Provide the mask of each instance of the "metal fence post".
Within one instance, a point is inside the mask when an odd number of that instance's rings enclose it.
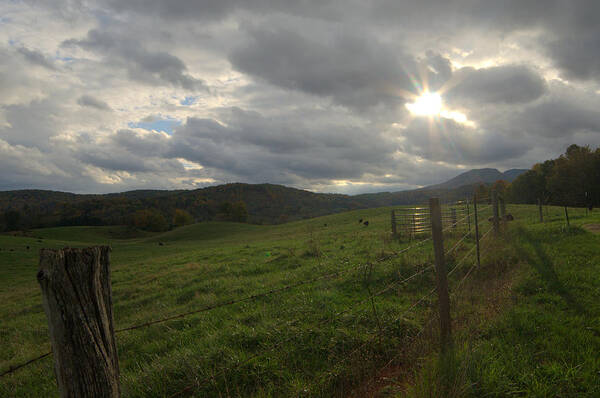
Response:
[[[567,206],[564,206],[565,215],[566,219],[567,227],[571,227],[570,226],[568,211]]]
[[[540,198],[538,198],[538,202],[539,212],[540,223],[543,223],[543,213],[542,202]]]
[[[437,285],[437,289],[439,305],[440,325],[440,340],[442,352],[445,352],[451,345],[451,330],[450,307],[447,279],[447,271],[444,256],[441,210],[439,200],[439,198],[431,198],[429,202],[431,222],[432,234],[435,258]]]
[[[471,230],[471,226],[470,211],[468,199],[466,201],[467,222],[468,229],[469,233]]]
[[[478,218],[477,201],[477,197],[475,193],[473,198],[474,212],[475,234],[476,242],[476,246],[477,264],[479,268],[481,264],[480,261],[480,246],[479,237]]]
[[[494,234],[497,235],[499,234],[499,217],[498,198],[498,194],[497,190],[494,189],[492,192],[492,196],[493,218],[493,224]]]
[[[391,212],[391,223],[392,233],[395,237],[397,233],[396,219],[395,215],[395,211],[393,209]]]
[[[454,231],[457,227],[457,221],[456,208],[452,207],[451,210],[452,228]]]
[[[505,202],[504,195],[500,195],[498,199],[499,202],[500,218],[501,223],[503,230],[506,226],[507,221],[506,218],[506,206]]]
[[[40,264],[37,278],[42,291],[43,305],[48,321],[50,337],[54,359],[54,368],[61,397],[100,397],[115,398],[120,396],[119,373],[119,366],[115,339],[110,278],[110,248],[106,246],[81,249],[67,248],[58,250],[42,249],[40,253]]]

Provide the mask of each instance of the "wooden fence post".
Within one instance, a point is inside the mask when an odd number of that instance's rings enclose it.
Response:
[[[498,194],[497,190],[494,189],[492,193],[492,197],[493,217],[493,224],[494,234],[497,235],[499,234],[499,217],[498,198]]]
[[[539,212],[540,223],[543,223],[543,213],[542,202],[540,198],[538,198],[538,202]]]
[[[571,227],[570,226],[568,211],[567,206],[564,206],[565,215],[566,219],[567,227]]]
[[[451,345],[451,333],[450,304],[447,280],[447,273],[444,256],[441,210],[439,200],[439,198],[430,198],[429,202],[431,222],[432,234],[435,258],[437,285],[437,289],[439,305],[441,349],[444,353]]]
[[[391,225],[393,237],[397,235],[397,230],[396,221],[395,212],[393,209],[391,212]]]
[[[474,212],[475,234],[476,242],[476,246],[477,264],[479,268],[481,264],[480,261],[480,246],[479,237],[478,218],[477,201],[477,197],[475,193],[473,198]]]
[[[67,248],[55,250],[43,248],[40,252],[40,263],[37,278],[42,290],[44,310],[48,319],[49,331],[54,359],[54,368],[61,397],[104,397],[111,398],[120,397],[119,370],[118,359],[115,339],[110,278],[110,248],[106,246],[81,249]]]

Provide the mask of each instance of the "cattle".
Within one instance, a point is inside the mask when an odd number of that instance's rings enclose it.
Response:
[[[514,216],[511,214],[509,213],[504,216],[504,221],[512,221],[514,220]],[[490,216],[488,219],[489,222],[493,222],[494,218],[493,216]],[[499,216],[499,220],[501,221],[502,220]]]
[[[159,247],[160,246],[161,246],[165,245],[161,242],[158,242]]]
[[[359,224],[363,222],[363,221],[362,217],[360,220],[359,218],[359,222],[358,220]]]
[[[368,226],[369,225],[369,221],[365,221],[363,222],[364,226]]]

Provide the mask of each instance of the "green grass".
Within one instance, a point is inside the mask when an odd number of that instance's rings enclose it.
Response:
[[[425,300],[411,312],[404,312],[436,283],[432,271],[411,280],[409,284],[385,291],[372,302],[366,299],[392,282],[401,280],[430,264],[433,256],[430,242],[399,256],[393,254],[415,242],[391,240],[389,236],[389,207],[356,211],[274,226],[211,222],[191,225],[161,234],[133,234],[122,227],[74,227],[33,230],[29,237],[0,235],[0,371],[49,350],[48,333],[39,287],[35,279],[39,248],[110,244],[114,309],[116,329],[137,324],[268,290],[331,272],[372,262],[373,268],[363,267],[337,278],[328,278],[277,294],[117,335],[123,395],[128,397],[169,396],[192,386],[183,396],[242,396],[269,397],[292,396],[346,396],[371,377],[374,371],[397,354],[408,336],[414,335],[430,315],[435,298]],[[50,357],[0,379],[0,396],[58,396]],[[563,232],[560,209],[551,208],[547,224],[525,230],[536,240],[538,235],[556,229],[555,239],[588,239],[588,233]],[[508,208],[525,226],[535,220],[537,209],[528,205]],[[448,261],[450,268],[474,243],[470,237]],[[496,378],[489,376],[485,385],[502,387],[501,380],[506,370]],[[458,232],[446,234],[447,248],[462,235]],[[471,261],[455,273],[453,278],[461,278]],[[489,208],[482,218],[481,225],[488,229]],[[572,214],[572,224],[582,223],[584,219]],[[370,221],[368,228],[358,223],[360,218]]]
[[[478,327],[476,331],[458,332],[456,338],[458,347],[454,353],[452,371],[442,365],[447,359],[442,360],[435,354],[429,357],[417,375],[417,382],[402,396],[421,397],[445,396],[440,393],[443,377],[452,379],[447,396],[482,397],[599,397],[600,391],[600,235],[593,235],[580,227],[585,223],[600,223],[598,211],[585,218],[585,210],[570,209],[571,228],[566,228],[563,208],[551,208],[544,224],[538,222],[537,214],[526,217],[524,206],[511,206],[514,213],[531,222],[512,225],[500,250],[503,256],[516,258],[512,266],[516,278],[505,309],[493,321]],[[500,258],[489,258],[488,265],[498,264]],[[475,280],[487,278],[475,275]]]

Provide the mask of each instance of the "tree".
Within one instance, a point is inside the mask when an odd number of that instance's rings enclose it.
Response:
[[[193,223],[194,220],[190,213],[185,210],[181,209],[175,209],[174,215],[173,218],[173,225],[177,227]]]
[[[241,222],[246,222],[248,217],[248,214],[245,202],[241,201],[240,201],[233,203],[232,208],[232,218],[231,216],[232,221]]]
[[[248,214],[245,202],[241,201],[232,203],[230,202],[225,202],[219,205],[219,212],[218,217],[223,220],[229,221],[242,222],[246,222],[247,220]]]
[[[168,224],[165,218],[158,210],[151,208],[152,209],[137,210],[133,216],[133,225],[138,228],[143,230],[155,232],[159,232],[164,231],[168,229]]]
[[[6,230],[9,231],[17,230],[19,227],[19,223],[21,216],[19,212],[15,210],[9,210],[4,214],[4,218],[6,226]]]
[[[588,146],[581,147],[574,144],[568,147],[564,155],[555,160],[553,169],[547,180],[548,189],[552,194],[552,203],[565,206],[584,206],[588,205],[588,200],[586,196],[586,192],[593,194],[597,188],[598,179],[597,175],[598,171],[594,169],[595,163],[595,155]]]

